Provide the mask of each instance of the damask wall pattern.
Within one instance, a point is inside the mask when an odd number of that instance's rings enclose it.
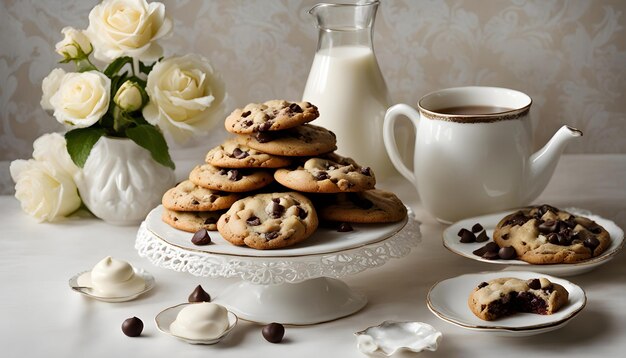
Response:
[[[433,90],[460,85],[488,85],[508,87],[527,92],[533,99],[532,115],[537,148],[547,141],[559,126],[566,123],[582,130],[585,137],[566,148],[569,153],[626,153],[626,57],[625,0],[382,0],[375,26],[375,50],[394,102],[414,104],[423,95]],[[163,0],[168,15],[174,22],[174,33],[163,43],[167,55],[195,52],[207,56],[225,79],[231,107],[273,98],[300,99],[317,43],[317,32],[306,11],[317,1],[305,0]],[[0,5],[0,193],[12,193],[13,187],[8,171],[8,163],[13,159],[31,157],[33,139],[46,132],[63,130],[62,126],[40,108],[41,81],[53,68],[60,67],[53,45],[62,38],[60,30],[66,25],[85,29],[90,10],[98,1],[30,0],[4,0]],[[216,128],[210,139],[193,142],[201,153],[207,144],[224,135],[222,128]],[[175,153],[189,153],[175,147]]]

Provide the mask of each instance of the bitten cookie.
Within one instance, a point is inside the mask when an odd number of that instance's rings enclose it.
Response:
[[[218,220],[224,211],[187,212],[175,211],[163,208],[162,220],[169,225],[177,229],[194,233],[201,229],[205,229],[211,231],[217,230],[217,224]]]
[[[291,162],[290,158],[282,156],[277,156],[261,152],[239,143],[233,139],[229,139],[222,144],[210,150],[207,154],[205,159],[206,163],[222,168],[278,168],[288,166]]]
[[[214,211],[228,208],[241,197],[236,194],[204,188],[200,187],[188,180],[184,180],[175,187],[168,190],[164,195],[162,199],[163,206],[168,209],[178,211]]]
[[[281,156],[314,156],[334,151],[336,148],[336,139],[335,134],[325,128],[309,124],[306,124],[285,130],[273,132],[260,132],[253,135],[239,135],[235,137],[238,142],[247,146],[265,153]]]
[[[293,192],[277,193],[259,194],[242,199],[234,203],[228,211],[218,220],[218,229],[221,235],[228,241],[236,245],[245,245],[257,249],[276,249],[293,245],[306,239],[314,232],[318,225],[318,218],[311,202],[303,195]]]
[[[519,312],[547,315],[555,313],[568,302],[568,291],[562,286],[552,282],[545,278],[538,278],[527,280],[523,280],[515,278],[499,278],[486,282],[480,283],[471,293],[468,300],[469,309],[480,319],[490,321]]]
[[[376,189],[366,191],[353,193],[341,193],[334,195],[325,195],[320,201],[321,207],[318,205],[318,214],[321,220],[357,223],[383,223],[396,222],[405,218],[407,214],[406,208],[400,199],[394,193]]]
[[[220,190],[228,192],[246,192],[259,189],[269,184],[273,181],[272,173],[262,170],[229,169],[219,168],[208,164],[204,164],[195,167],[190,173],[189,180],[195,184],[202,187],[215,190]]]
[[[600,255],[610,244],[610,235],[605,229],[593,221],[584,217],[576,216],[548,205],[525,208],[507,216],[498,223],[494,232],[493,239],[500,247],[511,246],[516,250],[519,259],[534,264],[574,263]]]
[[[327,193],[350,192],[358,192],[373,189],[376,182],[374,174],[369,167],[362,167],[350,158],[345,158],[333,153],[321,157],[308,159],[304,164],[294,168],[290,168],[278,169],[274,174],[275,179],[281,184],[291,189],[306,192]]]
[[[252,103],[247,105],[242,109],[236,109],[226,118],[225,123],[226,130],[232,133],[241,134],[249,134],[258,132],[275,131],[282,130],[298,126],[316,119],[319,115],[317,107],[307,102],[290,102],[282,100],[272,100],[264,103]]]

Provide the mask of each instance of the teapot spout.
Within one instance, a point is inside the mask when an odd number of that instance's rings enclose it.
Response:
[[[529,203],[541,194],[547,185],[555,169],[561,155],[570,140],[583,136],[582,131],[570,126],[564,125],[554,135],[545,146],[531,156],[529,160],[529,169],[526,182],[528,186],[526,191],[525,202]]]

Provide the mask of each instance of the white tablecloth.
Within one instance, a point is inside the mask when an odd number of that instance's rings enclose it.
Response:
[[[215,346],[193,346],[171,338],[158,331],[154,322],[155,315],[164,308],[184,301],[195,286],[200,284],[215,297],[232,280],[200,278],[155,267],[137,255],[133,247],[137,227],[115,227],[93,218],[74,218],[57,224],[39,224],[21,212],[18,201],[10,196],[0,197],[0,336],[0,357],[163,357],[171,355],[185,357],[360,357],[352,333],[387,320],[414,320],[427,322],[444,333],[438,352],[427,352],[422,356],[461,357],[545,356],[564,357],[594,356],[611,357],[622,356],[626,350],[626,266],[623,252],[613,260],[590,273],[569,278],[587,291],[588,301],[586,308],[563,329],[538,336],[523,338],[505,338],[469,331],[439,320],[427,309],[425,301],[428,289],[437,281],[465,273],[491,270],[491,265],[472,261],[449,252],[441,244],[442,225],[426,214],[419,204],[414,189],[401,178],[378,185],[394,190],[414,209],[422,223],[422,242],[409,256],[345,279],[348,284],[367,295],[370,300],[365,309],[350,317],[314,326],[288,327],[283,344],[270,344],[263,339],[258,325],[242,321],[226,340]],[[626,155],[577,155],[563,157],[550,184],[538,201],[564,207],[573,206],[588,209],[626,228]],[[113,304],[89,300],[70,290],[67,280],[77,272],[88,269],[107,254],[147,269],[156,276],[157,288],[135,301]],[[141,318],[146,326],[141,338],[129,338],[122,334],[120,327],[124,319],[134,316]],[[190,165],[180,165],[180,173],[184,173]]]

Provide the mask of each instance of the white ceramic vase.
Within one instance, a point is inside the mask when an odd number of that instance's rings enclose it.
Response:
[[[96,216],[111,224],[120,225],[134,225],[140,223],[152,209],[160,203],[163,193],[175,183],[174,171],[154,161],[149,151],[139,146],[130,139],[124,138],[101,137],[94,146],[82,170],[75,179],[81,198],[89,210]]]

